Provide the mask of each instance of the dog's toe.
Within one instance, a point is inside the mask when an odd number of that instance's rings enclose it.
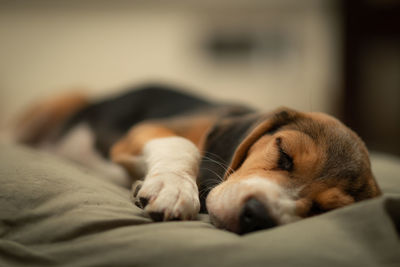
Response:
[[[181,177],[174,174],[166,174],[166,175],[154,177],[155,178],[149,177],[149,180],[146,179],[140,189],[138,189],[136,193],[137,185],[134,189],[133,196],[136,195],[134,203],[140,206],[154,221],[189,220],[195,218],[199,211],[200,206],[197,186],[195,182]]]
[[[133,197],[136,198],[142,186],[141,182],[140,184],[136,185],[135,189],[133,191]]]
[[[131,199],[134,204],[138,207],[142,209],[147,205],[148,201],[146,203],[145,200],[140,200],[138,196],[138,195],[143,183],[143,181],[139,180],[132,185],[131,195]]]

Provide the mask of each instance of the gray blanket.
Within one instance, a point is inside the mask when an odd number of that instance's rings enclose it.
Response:
[[[203,266],[400,266],[400,160],[380,155],[373,156],[373,168],[385,196],[366,201],[294,223],[242,236],[214,228],[209,222],[207,215],[201,215],[197,221],[181,222],[153,223],[140,209],[130,203],[129,190],[117,186],[87,169],[47,154],[16,146],[4,145],[0,147],[0,266]]]

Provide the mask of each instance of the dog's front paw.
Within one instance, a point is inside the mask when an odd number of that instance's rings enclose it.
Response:
[[[136,185],[133,189],[133,195],[135,199],[135,204],[143,208],[148,215],[155,221],[180,220],[187,220],[194,219],[200,210],[200,205],[197,186],[193,178],[181,176],[173,173],[154,175],[151,177],[146,177],[145,181],[140,185]]]

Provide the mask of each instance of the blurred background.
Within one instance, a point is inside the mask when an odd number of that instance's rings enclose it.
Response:
[[[215,99],[245,103],[263,110],[269,110],[282,105],[306,111],[324,111],[339,118],[361,135],[370,149],[400,155],[400,1],[392,0],[301,0],[171,0],[167,1],[89,0],[0,0],[0,122],[4,122],[27,105],[43,96],[52,95],[74,89],[85,90],[96,98],[123,90],[132,85],[150,82],[160,82],[180,86],[184,90]]]

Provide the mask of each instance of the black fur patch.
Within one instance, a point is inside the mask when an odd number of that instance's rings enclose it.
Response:
[[[169,87],[156,85],[149,85],[141,87],[134,88],[123,94],[98,102],[92,104],[79,112],[68,121],[58,137],[61,137],[76,125],[83,122],[88,124],[94,133],[96,138],[95,143],[96,147],[104,157],[108,157],[108,153],[112,145],[126,133],[134,125],[139,122],[150,119],[158,119],[167,118],[176,115],[180,115],[196,111],[197,110],[216,106],[216,104],[192,95],[185,94]]]
[[[205,202],[209,192],[216,186],[223,181],[223,178],[228,169],[235,151],[240,144],[248,134],[250,130],[254,127],[256,121],[254,116],[242,116],[226,122],[217,123],[207,136],[207,140],[204,149],[204,156],[201,163],[199,175],[197,181],[199,188],[200,194],[201,212],[207,212]]]

